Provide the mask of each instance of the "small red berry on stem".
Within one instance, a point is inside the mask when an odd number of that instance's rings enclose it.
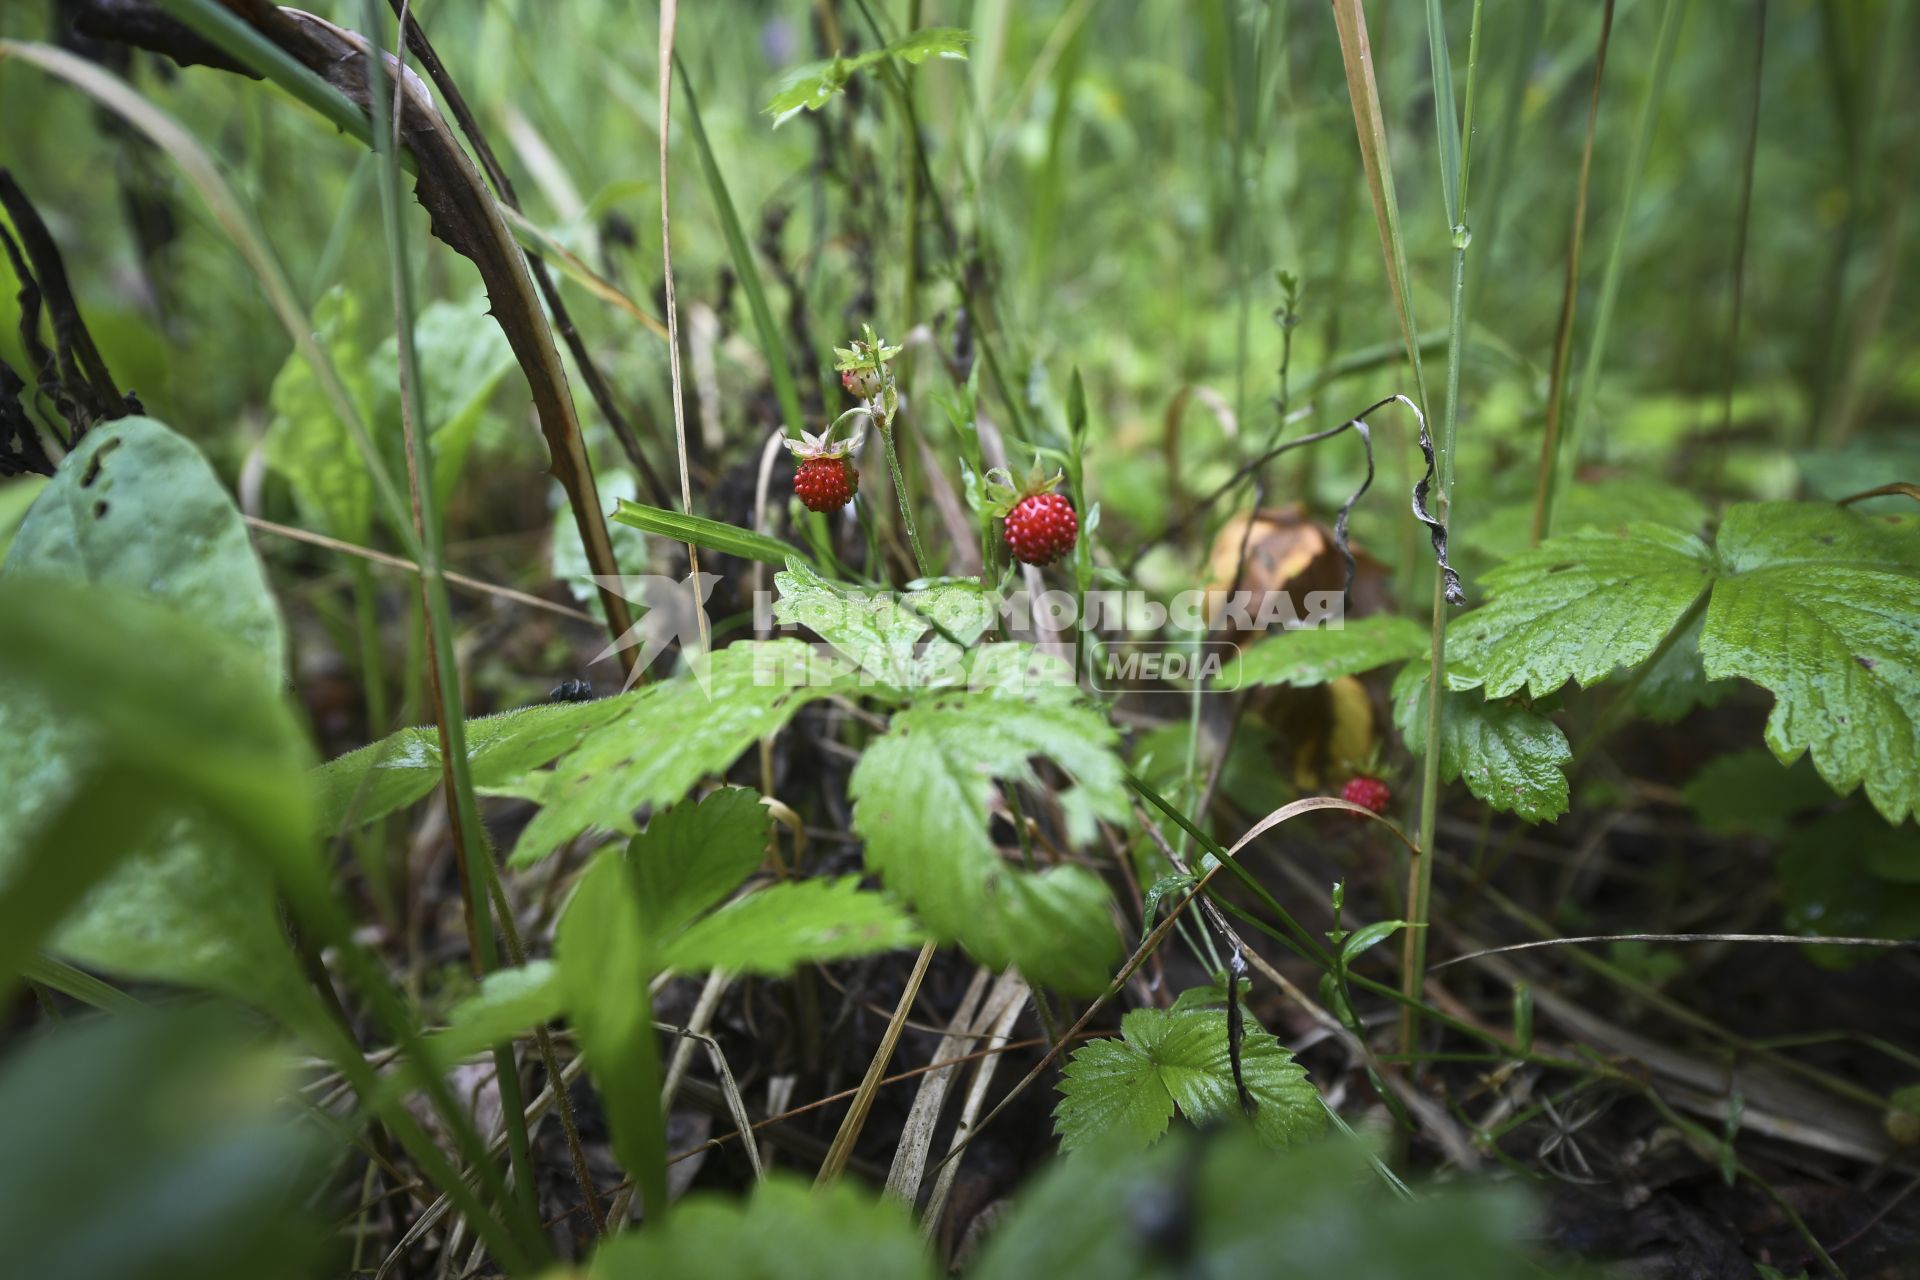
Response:
[[[1045,566],[1073,552],[1078,536],[1079,521],[1069,498],[1054,491],[1063,477],[1058,473],[1047,479],[1037,462],[1024,481],[1016,485],[1007,471],[1000,467],[989,473],[988,487],[993,499],[989,510],[1001,518],[1004,542],[1016,561],[1035,566]]]
[[[847,458],[815,457],[800,462],[794,478],[794,492],[808,509],[817,512],[829,512],[843,507],[852,500],[858,488],[859,472]]]
[[[852,500],[858,490],[859,472],[851,460],[864,440],[865,429],[863,424],[849,438],[836,442],[831,439],[834,427],[818,435],[802,431],[802,440],[785,442],[796,462],[794,493],[809,510],[825,513],[840,509]]]
[[[1382,780],[1366,775],[1356,775],[1347,781],[1340,797],[1347,802],[1369,810],[1377,814],[1383,814],[1391,803],[1392,792]]]
[[[1078,521],[1071,504],[1065,496],[1050,492],[1028,496],[1021,500],[1006,517],[1003,526],[1006,543],[1015,558],[1030,565],[1045,566],[1072,552],[1077,539]]]

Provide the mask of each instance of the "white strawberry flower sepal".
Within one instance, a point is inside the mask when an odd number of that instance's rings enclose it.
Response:
[[[800,440],[788,438],[783,442],[797,461],[804,461],[815,458],[845,458],[858,454],[865,444],[869,415],[865,409],[857,408],[839,417],[823,432],[816,434],[802,430]],[[847,432],[845,437],[837,441],[833,439],[835,433],[848,418],[859,416],[862,420]]]

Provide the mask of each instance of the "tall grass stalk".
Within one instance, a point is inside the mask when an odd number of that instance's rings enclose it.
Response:
[[[1466,264],[1471,235],[1467,217],[1472,128],[1482,15],[1482,0],[1474,0],[1470,26],[1464,110],[1455,116],[1453,76],[1439,0],[1428,0],[1428,35],[1433,65],[1439,153],[1443,173],[1452,164],[1451,180],[1443,182],[1453,254],[1445,394],[1436,446],[1438,482],[1434,516],[1450,525],[1460,378],[1466,331]],[[1402,1007],[1401,1035],[1403,1051],[1412,1055],[1417,1049],[1420,998],[1423,990],[1437,812],[1447,613],[1444,576],[1436,566],[1432,600],[1426,741],[1420,798],[1418,853],[1410,859],[1402,983],[1407,1002]]]
[[[1594,65],[1585,137],[1578,176],[1565,282],[1553,353],[1545,425],[1531,527],[1531,543],[1536,546],[1545,535],[1558,456],[1565,385],[1576,306],[1598,109],[1615,8],[1615,0],[1605,0]]]
[[[1537,522],[1542,537],[1551,535],[1554,502],[1559,489],[1570,477],[1596,396],[1624,266],[1636,195],[1658,120],[1678,38],[1689,7],[1689,0],[1665,0],[1647,94],[1644,100],[1622,180],[1621,194],[1617,203],[1615,233],[1605,266],[1595,317],[1594,332],[1588,348],[1570,425],[1557,443],[1555,455],[1548,459],[1547,480],[1538,499],[1540,512]]]
[[[472,785],[465,735],[464,709],[448,592],[443,572],[444,533],[438,512],[432,442],[426,425],[414,336],[415,309],[403,213],[397,125],[393,108],[404,100],[397,63],[390,72],[384,48],[385,8],[376,0],[362,0],[369,62],[368,81],[373,146],[380,159],[376,179],[393,296],[403,432],[407,445],[409,494],[419,552],[421,596],[427,621],[428,675],[435,706],[453,833],[461,849],[469,933],[475,971],[483,976],[499,968],[499,954],[487,890],[491,858]],[[530,1148],[516,1060],[510,1043],[494,1049],[494,1065],[515,1182],[515,1206],[538,1235],[538,1223]],[[392,99],[386,94],[389,79],[395,87]]]

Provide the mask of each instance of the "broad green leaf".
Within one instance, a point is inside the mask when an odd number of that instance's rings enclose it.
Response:
[[[8,1274],[23,1277],[113,1277],[117,1280],[198,1280],[212,1276],[297,1278],[337,1273],[319,1214],[328,1162],[316,1141],[319,1127],[296,1123],[272,1102],[296,1086],[232,1018],[203,1007],[59,1020],[17,1040],[0,1071],[0,1104],[8,1119],[0,1128],[0,1250]]]
[[[1699,652],[1699,640],[1705,617],[1697,615],[1666,652],[1649,666],[1632,695],[1629,710],[1660,724],[1674,724],[1697,706],[1714,706],[1738,686],[1731,680],[1709,680]],[[1616,679],[1628,679],[1628,672],[1616,672]]]
[[[563,1000],[607,1113],[615,1155],[638,1184],[650,1224],[666,1218],[666,1130],[661,1101],[662,1081],[657,1034],[653,1022],[648,983],[653,975],[635,885],[622,849],[603,849],[582,877],[555,930],[555,956]]]
[[[614,718],[592,729],[548,771],[527,771],[520,780],[544,806],[523,832],[511,856],[514,866],[535,862],[590,827],[633,834],[637,809],[675,804],[704,777],[723,771],[761,738],[777,731],[806,704],[846,688],[844,670],[819,658],[808,646],[794,640],[738,644],[695,660],[693,671],[642,687],[622,700]]]
[[[1242,655],[1241,678],[1248,685],[1314,686],[1415,657],[1429,649],[1429,631],[1408,619],[1387,614],[1350,621],[1342,629],[1303,629],[1282,631],[1261,641]]]
[[[371,535],[373,485],[359,451],[322,390],[309,362],[297,351],[289,354],[273,383],[268,399],[274,415],[264,437],[263,453],[268,466],[288,484],[303,523],[355,545],[367,545]],[[315,338],[327,352],[349,396],[365,422],[375,422],[375,381],[369,353],[358,343],[358,302],[344,286],[335,286],[313,305]]]
[[[100,663],[116,671],[74,672],[74,679],[121,685],[149,742],[106,741],[103,725],[59,711],[55,686],[15,679],[0,681],[0,756],[10,783],[0,795],[0,868],[15,862],[37,825],[67,810],[85,779],[154,743],[192,741],[205,760],[238,765],[250,746],[261,754],[236,773],[237,790],[279,788],[282,769],[303,756],[272,707],[284,677],[285,647],[277,609],[238,512],[205,460],[191,444],[154,419],[130,418],[95,426],[37,499],[8,552],[4,572],[8,578],[42,578],[145,595],[164,616],[105,622]],[[163,809],[146,847],[91,893],[54,939],[54,948],[74,961],[126,975],[216,988],[273,1003],[301,982],[283,937],[266,853],[299,840],[244,845],[235,839],[227,806],[196,814],[204,794],[189,790]],[[248,703],[251,723],[232,729],[233,748],[214,748],[222,730],[197,709],[180,730],[159,734],[154,718],[183,715],[195,700],[212,707]],[[200,761],[147,758],[139,767],[151,778],[195,770]],[[183,618],[168,652],[156,652],[150,637],[170,628],[164,615]],[[309,807],[280,793],[286,815],[304,818]],[[216,643],[201,628],[223,633]]]
[[[1032,1277],[1097,1277],[1101,1280],[1163,1280],[1170,1276],[1282,1276],[1334,1280],[1529,1280],[1542,1274],[1532,1241],[1539,1235],[1516,1188],[1437,1186],[1403,1200],[1385,1194],[1368,1174],[1366,1154],[1358,1142],[1331,1140],[1276,1153],[1238,1126],[1200,1133],[1177,1132],[1147,1151],[1128,1151],[1121,1142],[1091,1146],[1074,1159],[1059,1161],[1023,1189],[968,1273],[970,1280],[1028,1280]]]
[[[1112,1134],[1136,1147],[1147,1145],[1163,1135],[1175,1108],[1200,1126],[1244,1115],[1232,1071],[1225,1009],[1172,1011],[1144,1008],[1131,1011],[1122,1020],[1122,1038],[1091,1041],[1074,1051],[1058,1088],[1063,1095],[1054,1116],[1064,1149],[1074,1150]],[[1257,1106],[1251,1118],[1254,1129],[1269,1146],[1284,1147],[1320,1134],[1325,1114],[1305,1072],[1274,1037],[1254,1025],[1248,1027],[1241,1046],[1242,1076]]]
[[[514,363],[512,350],[501,327],[487,316],[485,299],[476,297],[459,302],[438,300],[421,309],[413,321],[416,358],[422,384],[422,403],[433,443],[436,492],[443,510],[450,497],[495,390]],[[399,422],[400,406],[396,341],[389,336],[377,353],[374,372],[379,381],[375,422]]]
[[[1463,778],[1471,793],[1497,810],[1511,812],[1531,822],[1555,819],[1568,810],[1568,785],[1565,768],[1572,755],[1564,734],[1550,719],[1514,703],[1488,700],[1475,691],[1457,692],[1451,689],[1442,691],[1440,770],[1443,781]],[[1392,691],[1394,720],[1411,752],[1422,756],[1426,751],[1428,667],[1418,662],[1406,665],[1395,679]]]
[[[1015,963],[1031,981],[1073,992],[1098,991],[1109,979],[1120,949],[1106,886],[1089,871],[1067,865],[1032,874],[1009,863],[988,832],[994,778],[1037,784],[1030,760],[1046,756],[1073,778],[1094,811],[1115,818],[1127,809],[1120,766],[1112,751],[1116,735],[1100,714],[1079,702],[1071,687],[1011,685],[929,694],[894,716],[888,732],[869,746],[850,780],[855,829],[866,842],[867,863],[910,906],[938,939],[961,941],[979,962],[996,968]],[[1025,646],[993,644],[982,651],[976,674],[988,663],[1020,663]]]
[[[1793,832],[1781,847],[1778,871],[1788,927],[1797,933],[1920,940],[1920,834],[1911,826],[1889,827],[1869,808],[1855,801],[1839,812],[1822,816]],[[1823,968],[1848,969],[1882,954],[1875,949],[1813,945],[1806,951]]]
[[[791,1174],[775,1173],[743,1199],[699,1191],[678,1205],[669,1221],[612,1238],[597,1251],[585,1272],[586,1280],[653,1280],[660,1277],[700,1277],[711,1280],[841,1280],[854,1273],[890,1280],[932,1280],[937,1270],[904,1208],[872,1196],[846,1179],[818,1191]]]
[[[618,523],[682,542],[690,542],[703,549],[784,567],[793,558],[805,558],[800,549],[774,538],[719,521],[622,500],[611,518]]]
[[[860,889],[857,877],[784,882],[767,886],[699,920],[662,943],[658,955],[659,966],[689,973],[718,969],[783,977],[803,963],[822,963],[911,946],[922,940],[910,919],[880,894]]]
[[[644,926],[650,939],[664,939],[725,899],[765,862],[771,817],[755,792],[741,788],[722,788],[696,804],[684,802],[655,814],[644,832],[634,837],[627,848]]]
[[[1447,631],[1448,664],[1473,683],[1483,683],[1489,698],[1504,698],[1525,686],[1535,698],[1554,692],[1571,679],[1586,687],[1645,660],[1712,581],[1714,558],[1699,537],[1658,525],[1635,524],[1622,531],[1587,530],[1554,538],[1483,575],[1482,583],[1493,601],[1454,620]]]
[[[288,483],[304,521],[346,541],[364,546],[372,536],[373,488],[360,453],[321,390],[309,363],[297,352],[288,356],[269,393],[274,415],[266,434],[264,452],[268,465]],[[414,333],[422,382],[422,404],[435,452],[435,488],[443,507],[449,497],[491,395],[513,362],[503,331],[484,316],[484,301],[437,301],[418,313]],[[391,337],[375,349],[364,345],[358,304],[344,286],[335,286],[314,305],[316,336],[326,349],[362,419],[369,424],[399,424],[401,412],[396,347]],[[404,448],[397,430],[376,433],[376,440],[396,474],[404,474]]]
[[[889,57],[896,57],[916,66],[930,57],[964,59],[966,46],[971,38],[967,31],[955,28],[928,28],[913,32],[882,49],[849,58],[840,57],[793,67],[781,75],[764,112],[775,117],[775,128],[800,111],[821,109],[844,89],[852,75]]]
[[[789,559],[786,571],[775,577],[781,596],[774,606],[778,621],[805,627],[824,638],[875,680],[901,691],[954,681],[960,672],[964,646],[974,643],[993,621],[993,605],[975,579],[941,581],[899,596],[845,590],[827,581],[798,559]]]
[[[1785,831],[1788,818],[1831,802],[1833,794],[1804,759],[1784,768],[1770,751],[1758,748],[1714,757],[1684,787],[1684,796],[1702,827],[1723,835],[1753,834],[1778,839]]]
[[[437,729],[431,725],[403,729],[379,741],[330,761],[313,771],[319,802],[321,831],[338,832],[371,822],[428,794],[443,782]],[[630,693],[587,702],[543,705],[465,721],[469,760],[475,787],[484,788],[510,783],[578,745],[589,731],[621,715]]]
[[[449,1064],[526,1033],[531,1028],[553,1021],[563,1013],[565,994],[559,970],[553,961],[536,959],[522,966],[500,969],[484,977],[479,991],[458,1004],[450,1013],[448,1027],[427,1041],[438,1062]]]
[[[1776,700],[1765,730],[1765,742],[1784,763],[1809,753],[1819,774],[1842,795],[1864,782],[1867,796],[1888,822],[1897,824],[1920,805],[1920,521],[1908,516],[1862,516],[1821,504],[1773,503],[1736,505],[1727,512],[1717,545],[1725,575],[1713,590],[1699,647],[1709,677],[1741,676],[1771,690]]]

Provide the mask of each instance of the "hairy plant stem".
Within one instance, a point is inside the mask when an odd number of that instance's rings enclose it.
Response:
[[[469,772],[458,664],[453,647],[450,603],[441,567],[444,534],[437,514],[432,446],[423,418],[418,365],[413,336],[414,305],[402,213],[392,103],[400,100],[398,71],[393,71],[394,99],[383,92],[389,77],[384,45],[384,14],[377,0],[363,0],[363,11],[372,64],[368,76],[374,147],[384,161],[376,173],[395,312],[403,433],[406,440],[411,507],[420,551],[420,588],[427,621],[429,682],[434,693],[449,816],[458,849],[475,973],[491,973],[500,963],[485,885],[492,868]],[[496,1078],[508,1140],[516,1204],[501,1206],[510,1213],[517,1209],[538,1234],[530,1149],[515,1059],[510,1046],[495,1049]]]
[[[931,576],[929,565],[919,537],[896,448],[893,427],[897,415],[875,415],[875,421],[879,428],[897,502],[919,577],[926,578]]]

